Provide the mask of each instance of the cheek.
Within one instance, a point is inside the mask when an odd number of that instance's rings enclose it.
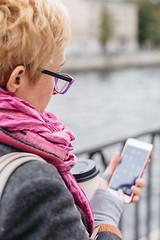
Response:
[[[52,95],[54,90],[55,83],[54,79],[50,78],[46,81],[45,80],[45,84],[44,84],[42,89],[40,90],[42,91],[43,88],[44,90],[44,91],[50,95]]]
[[[38,89],[40,94],[39,95],[39,103],[40,101],[42,107],[42,104],[44,109],[48,104],[51,98],[54,91],[54,89],[55,83],[54,78],[50,77],[51,76],[46,76],[45,78],[43,77],[39,83]]]
[[[49,79],[51,80],[49,82],[46,86],[46,92],[45,90],[46,94],[46,99],[47,97],[50,101],[51,96],[54,94],[54,88],[55,84],[54,80]]]

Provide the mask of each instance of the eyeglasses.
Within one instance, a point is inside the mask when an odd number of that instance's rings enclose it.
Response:
[[[44,70],[41,70],[42,73],[55,77],[55,85],[54,89],[55,89],[57,93],[61,94],[65,94],[71,86],[73,84],[74,80],[70,75],[66,74],[61,74],[55,73],[51,71],[43,69]]]

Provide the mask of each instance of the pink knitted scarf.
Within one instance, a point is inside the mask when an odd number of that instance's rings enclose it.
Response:
[[[89,223],[90,227],[90,235],[93,231],[94,227],[94,220],[90,204],[84,193],[79,186],[74,178],[70,172],[70,170],[76,163],[76,157],[70,152],[73,148],[70,142],[75,139],[74,137],[69,129],[64,126],[58,119],[54,114],[46,112],[46,111],[42,114],[29,103],[17,97],[14,93],[6,91],[0,88],[0,127],[5,129],[10,132],[14,136],[26,142],[34,145],[40,148],[51,152],[56,154],[63,159],[56,167],[60,174],[67,184],[70,191],[78,205],[79,205],[85,214]],[[47,160],[51,164],[55,165],[53,161],[51,162]]]

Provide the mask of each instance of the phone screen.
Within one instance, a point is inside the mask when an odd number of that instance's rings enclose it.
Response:
[[[126,195],[131,196],[132,192],[131,190],[131,186],[136,184],[135,183],[136,179],[140,176],[143,169],[145,165],[147,159],[149,155],[149,151],[141,149],[128,145],[127,144],[125,150],[123,153],[119,164],[115,170],[113,175],[109,184],[109,187],[115,190],[122,189],[122,190]]]

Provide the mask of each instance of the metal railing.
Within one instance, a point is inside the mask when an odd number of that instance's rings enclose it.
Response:
[[[149,240],[160,240],[160,234],[157,236],[151,237],[150,233],[155,230],[160,228],[160,144],[159,139],[160,133],[160,129],[156,129],[137,134],[129,137],[131,137],[152,143],[154,146],[154,150],[152,154],[151,161],[146,170],[144,176],[146,180],[146,187],[142,191],[141,197],[138,203],[126,206],[125,210],[122,216],[120,224],[120,228],[122,232],[124,240],[138,240],[142,239]],[[115,150],[121,151],[128,137],[123,138],[114,140],[114,141],[98,146],[83,150],[75,153],[79,158],[86,158],[93,159],[97,164],[102,172],[108,165],[111,158]]]

